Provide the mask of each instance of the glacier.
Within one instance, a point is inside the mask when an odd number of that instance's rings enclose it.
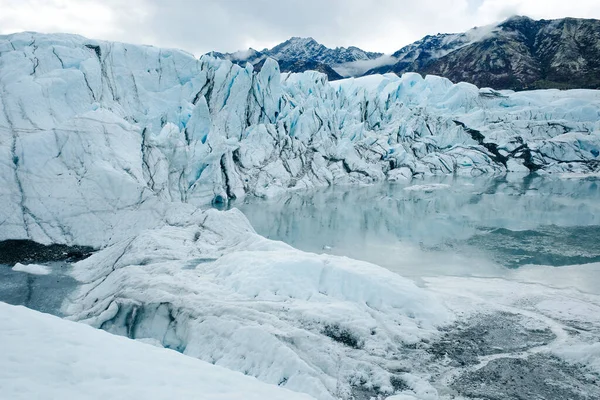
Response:
[[[79,283],[60,311],[68,319],[170,349],[320,399],[386,396],[396,392],[433,400],[453,369],[452,351],[444,348],[451,361],[432,359],[431,347],[466,316],[487,322],[478,309],[518,323],[525,344],[510,354],[534,358],[552,351],[574,363],[597,337],[599,300],[595,294],[584,295],[590,313],[578,317],[589,330],[579,329],[564,317],[564,307],[577,308],[581,295],[552,289],[539,282],[516,283],[499,279],[426,279],[420,285],[376,265],[333,255],[306,253],[258,235],[243,214],[235,209],[223,212],[208,207],[248,196],[273,197],[288,191],[336,185],[359,185],[451,174],[467,177],[515,172],[588,174],[599,172],[600,92],[589,90],[519,92],[499,91],[417,74],[371,76],[331,83],[320,73],[282,74],[276,62],[267,59],[260,72],[207,56],[197,59],[183,51],[92,40],[74,35],[23,33],[0,36],[0,238],[94,247],[94,255],[74,264],[70,273]],[[446,189],[416,182],[407,193]],[[486,348],[483,362],[494,366],[493,351]],[[464,384],[456,390],[475,394],[476,389]],[[570,338],[571,329],[578,330],[581,339]]]
[[[210,210],[188,222],[147,230],[132,238],[108,247],[73,266],[73,276],[83,284],[66,302],[63,311],[67,318],[131,338],[156,340],[164,346],[218,365],[243,372],[266,382],[309,394],[320,399],[351,398],[354,388],[364,386],[377,392],[393,393],[392,380],[404,347],[432,337],[436,327],[452,321],[452,313],[436,298],[410,281],[380,267],[348,258],[300,252],[280,242],[271,241],[256,234],[238,210],[224,212]]]
[[[249,64],[245,68],[207,56],[197,59],[182,51],[91,40],[75,35],[22,33],[0,37],[0,157],[1,179],[0,239],[28,238],[43,243],[65,243],[103,246],[124,239],[114,227],[128,224],[143,229],[164,221],[165,203],[220,204],[245,195],[272,196],[287,190],[344,184],[366,184],[387,179],[407,179],[434,174],[475,175],[511,171],[547,173],[563,172],[586,173],[599,171],[600,92],[588,90],[518,92],[498,91],[430,76],[423,78],[416,74],[372,76],[329,83],[321,73],[280,74],[277,63],[269,59],[257,74]]]

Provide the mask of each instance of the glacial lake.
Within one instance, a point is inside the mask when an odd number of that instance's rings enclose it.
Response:
[[[374,263],[411,278],[445,275],[466,276],[507,276],[519,269],[535,271],[542,276],[555,267],[588,265],[595,271],[600,267],[600,179],[596,177],[560,176],[508,176],[501,177],[439,177],[400,183],[384,183],[360,187],[333,187],[309,191],[294,191],[272,199],[248,198],[231,204],[245,214],[257,232],[268,238],[285,242],[304,251],[341,255]],[[600,286],[600,278],[587,267],[584,278],[576,274],[556,271],[556,280],[564,281],[563,275],[569,275],[571,282],[561,283],[596,292]]]

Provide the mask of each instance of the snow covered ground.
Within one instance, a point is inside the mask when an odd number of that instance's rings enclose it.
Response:
[[[233,371],[182,355],[174,351],[155,347],[94,329],[83,324],[79,324],[17,306],[11,306],[0,302],[0,388],[0,398],[10,400],[42,398],[47,399],[120,399],[127,400],[140,398],[161,400],[202,398],[207,400],[240,399],[253,399],[310,400],[309,396],[262,383],[255,379]]]
[[[441,276],[424,278],[423,289],[375,266],[330,256],[318,256],[291,250],[274,250],[282,244],[254,243],[260,250],[236,252],[213,261],[196,258],[192,264],[213,264],[206,268],[170,261],[125,266],[117,263],[112,274],[99,279],[82,290],[81,308],[89,311],[87,322],[111,332],[132,337],[151,346],[22,308],[0,303],[1,382],[3,390],[0,398],[31,398],[43,393],[46,398],[127,398],[142,393],[147,398],[186,397],[201,392],[204,398],[312,398],[283,390],[280,386],[313,395],[316,399],[385,398],[396,391],[398,398],[428,400],[489,398],[494,399],[516,399],[525,394],[551,400],[570,399],[594,399],[600,396],[597,356],[600,337],[600,296],[595,285],[590,293],[579,290],[576,280],[596,279],[597,267],[575,266],[560,269],[576,284],[549,279],[548,267],[527,268],[508,278],[482,278]],[[309,277],[321,261],[331,269],[324,278]],[[367,287],[371,275],[387,279],[376,288]],[[96,308],[94,302],[102,293],[111,297]],[[94,259],[77,267],[84,275]],[[440,330],[434,327],[442,315],[446,318]],[[230,370],[257,377],[269,386]],[[141,242],[157,247],[146,234]],[[351,276],[361,271],[367,274],[354,281]],[[179,254],[163,252],[163,259]],[[165,345],[184,354],[160,348]],[[173,240],[174,232],[164,238]]]
[[[431,338],[437,327],[452,321],[452,315],[436,298],[406,279],[378,266],[345,258],[300,252],[280,242],[269,241],[256,234],[239,211],[206,211],[204,220],[185,226],[169,226],[145,231],[134,237],[109,247],[74,265],[72,275],[84,284],[68,301],[63,311],[68,317],[114,333],[138,339],[151,339],[187,355],[254,376],[266,382],[309,394],[320,399],[350,398],[357,389],[392,394],[394,371],[403,347]]]

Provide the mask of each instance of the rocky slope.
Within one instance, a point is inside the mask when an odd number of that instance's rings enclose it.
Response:
[[[367,74],[391,72],[399,74],[406,72],[416,72],[443,76],[455,82],[466,81],[482,87],[493,87],[497,89],[513,89],[518,90],[548,88],[600,88],[600,21],[592,19],[580,19],[568,18],[556,20],[542,20],[536,21],[526,17],[513,17],[497,25],[474,29],[462,34],[439,34],[435,36],[428,36],[400,50],[393,55],[398,61],[394,64],[373,69]]]

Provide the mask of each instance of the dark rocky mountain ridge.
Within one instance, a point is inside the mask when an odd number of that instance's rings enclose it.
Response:
[[[213,52],[208,54],[218,58],[227,59],[239,65],[244,65],[248,62],[254,65],[256,69],[260,69],[267,58],[272,58],[278,61],[282,72],[302,72],[308,70],[315,70],[326,74],[329,80],[338,80],[344,77],[333,69],[337,65],[355,61],[375,59],[383,55],[381,53],[367,52],[352,46],[347,48],[341,47],[330,49],[311,38],[292,37],[288,40],[272,48],[259,51],[251,49],[234,53],[221,53]]]
[[[404,47],[393,54],[388,62],[363,74],[417,72],[423,75],[431,74],[445,77],[454,82],[465,81],[481,87],[519,90],[553,88],[565,89],[576,88],[600,89],[600,20],[568,18],[553,20],[535,20],[522,16],[516,16],[496,25],[474,28],[464,33],[429,35],[418,41]],[[330,80],[342,79],[345,69],[339,68],[352,63],[379,59],[383,54],[364,51],[355,47],[330,49],[310,38],[295,37],[275,47],[259,51],[253,50],[226,54],[214,52],[210,55],[244,65],[247,61],[259,69],[266,58],[271,57],[278,61],[283,72],[302,72],[306,70],[315,70],[325,73]]]

